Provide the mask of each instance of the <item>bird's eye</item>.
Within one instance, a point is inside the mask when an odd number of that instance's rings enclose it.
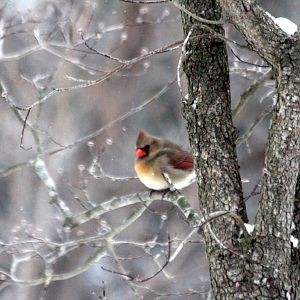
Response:
[[[143,149],[148,152],[150,148],[150,145],[149,144],[145,146],[144,145]]]

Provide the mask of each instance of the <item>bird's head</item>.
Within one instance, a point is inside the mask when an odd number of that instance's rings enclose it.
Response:
[[[164,142],[160,139],[156,137],[154,137],[148,134],[143,130],[141,130],[138,135],[138,137],[136,143],[136,158],[139,159],[145,159],[145,160],[153,158],[162,147]]]

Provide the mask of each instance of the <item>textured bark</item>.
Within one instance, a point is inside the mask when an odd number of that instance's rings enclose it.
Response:
[[[299,266],[299,261],[293,253],[298,251],[292,250],[290,241],[293,219],[299,212],[295,212],[296,204],[295,195],[297,178],[299,174],[300,130],[300,50],[299,35],[289,37],[276,26],[273,22],[254,1],[244,0],[240,1],[230,0],[220,0],[220,4],[232,22],[244,36],[253,49],[269,62],[273,69],[275,76],[277,88],[277,101],[273,111],[272,125],[269,131],[268,144],[265,161],[265,171],[259,208],[256,219],[255,243],[253,249],[253,259],[260,258],[261,264],[269,268],[261,268],[258,264],[253,265],[255,283],[265,281],[269,284],[259,288],[261,293],[280,299],[295,299],[299,297],[300,271],[292,267]]]
[[[224,42],[218,38],[204,39],[193,39],[187,45],[187,54],[183,66],[188,79],[189,99],[183,100],[183,114],[186,119],[192,149],[195,157],[197,170],[199,197],[200,206],[204,213],[209,213],[220,210],[237,209],[242,217],[246,220],[245,209],[243,203],[242,190],[235,148],[236,132],[232,123],[231,112],[228,61]],[[244,278],[244,260],[238,258],[231,252],[222,248],[212,236],[208,228],[204,232],[207,248],[207,255],[209,262],[212,283],[218,299],[233,299],[238,290],[234,283]],[[238,248],[238,253],[243,251],[237,243],[238,229],[233,219],[228,217],[216,220],[210,227],[216,236],[230,248]],[[218,7],[216,1],[195,1],[185,1],[185,6],[190,11],[200,16],[204,14],[207,19],[218,20],[221,15],[221,11]],[[186,36],[194,24],[193,19],[183,13],[182,17]],[[194,26],[192,36],[203,34],[203,29],[199,26]],[[224,35],[223,28],[219,26],[214,26],[215,30]],[[226,295],[221,291],[226,291]]]
[[[265,172],[263,180],[260,204],[256,219],[255,230],[251,243],[237,242],[237,227],[232,220],[225,219],[214,222],[212,230],[233,251],[224,250],[212,237],[211,231],[204,231],[213,288],[217,299],[298,299],[299,295],[300,278],[299,249],[292,249],[290,241],[292,230],[299,234],[299,179],[296,187],[299,170],[300,136],[300,43],[298,34],[291,37],[282,32],[256,3],[250,0],[231,0],[207,1],[188,0],[182,2],[187,9],[199,16],[212,20],[219,20],[222,8],[230,20],[244,36],[250,47],[263,57],[272,66],[277,86],[277,101],[273,111],[272,125],[269,131],[268,144],[265,161]],[[231,118],[227,57],[224,42],[214,38],[203,40],[191,39],[187,46],[187,55],[184,64],[184,70],[188,79],[189,99],[183,100],[183,114],[186,120],[197,169],[200,207],[206,212],[237,208],[240,215],[244,217],[244,208],[241,204],[242,194],[235,150],[235,133]],[[196,21],[184,13],[182,18],[186,36]],[[203,33],[201,26],[193,26],[193,36]],[[214,31],[224,34],[221,27],[213,26]],[[241,258],[238,253],[243,254],[245,258]]]

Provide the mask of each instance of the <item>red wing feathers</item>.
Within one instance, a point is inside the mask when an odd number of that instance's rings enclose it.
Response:
[[[189,153],[185,151],[180,151],[182,152],[178,152],[171,155],[170,159],[170,163],[174,168],[179,169],[186,170],[190,170],[194,168],[193,159],[192,155]]]

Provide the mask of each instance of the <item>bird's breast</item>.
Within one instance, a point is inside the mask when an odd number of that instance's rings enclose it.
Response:
[[[153,190],[163,190],[168,188],[168,184],[162,175],[161,171],[159,168],[155,168],[155,164],[153,167],[150,162],[142,161],[137,161],[135,164],[135,170],[140,180],[144,185]]]

